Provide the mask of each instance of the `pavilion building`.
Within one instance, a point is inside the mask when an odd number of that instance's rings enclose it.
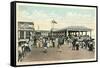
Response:
[[[82,26],[69,26],[66,28],[61,29],[57,30],[54,30],[53,33],[53,37],[65,37],[73,35],[76,36],[81,36],[88,35],[88,32],[90,37],[91,35],[91,33],[92,29]]]

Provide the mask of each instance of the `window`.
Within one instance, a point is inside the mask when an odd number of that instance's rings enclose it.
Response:
[[[24,39],[24,31],[20,31],[20,39]]]
[[[30,31],[26,31],[26,39],[30,39]]]

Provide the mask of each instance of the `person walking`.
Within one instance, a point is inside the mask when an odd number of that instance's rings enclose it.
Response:
[[[53,49],[55,46],[55,39],[54,38],[52,39]]]
[[[89,51],[93,51],[94,47],[93,48],[94,44],[93,46],[93,42],[94,41],[90,40],[88,48],[89,48]]]
[[[74,39],[72,43],[72,50],[75,50],[76,44],[76,39]]]
[[[58,47],[57,45],[58,49],[58,52],[62,52],[61,47],[61,46],[63,42],[62,43],[62,38],[59,38],[58,41]]]
[[[77,40],[75,46],[76,46],[76,50],[79,50],[79,42]]]
[[[55,45],[57,48],[58,44],[58,38],[56,38],[55,41]]]
[[[42,52],[47,53],[47,39],[45,37],[43,40],[44,51]]]

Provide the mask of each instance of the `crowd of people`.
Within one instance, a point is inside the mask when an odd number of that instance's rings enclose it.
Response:
[[[95,43],[94,39],[88,36],[86,37],[78,37],[72,36],[74,37],[68,38],[68,42],[71,47],[72,44],[72,50],[79,50],[79,48],[84,48],[90,51],[93,51],[95,48]]]
[[[64,42],[64,38],[59,37],[61,38],[53,38],[45,37],[41,37],[37,39],[34,39],[35,43],[34,41],[34,47],[39,48],[40,47],[44,48],[44,53],[46,53],[48,48],[50,47],[54,48],[55,47],[60,48],[62,44],[63,46]]]
[[[28,41],[22,41],[18,43],[18,62],[22,61],[22,60],[27,54],[27,53],[32,51],[32,47],[33,43],[30,39],[30,41],[26,42]]]
[[[48,48],[51,48],[49,47],[53,48],[57,47],[60,53],[62,51],[60,50],[63,45],[67,43],[66,47],[67,46],[68,46],[72,48],[72,50],[79,50],[80,48],[84,48],[90,51],[93,51],[94,49],[94,45],[95,45],[94,41],[95,40],[90,37],[82,38],[84,37],[78,37],[72,36],[70,37],[56,37],[58,38],[52,37],[53,38],[48,37],[44,37],[34,38],[35,39],[31,41],[30,39],[28,42],[19,42],[18,46],[19,44],[18,49],[18,61],[22,61],[23,57],[29,52],[31,52],[33,47],[36,48],[43,48],[43,52],[46,53],[48,52]]]

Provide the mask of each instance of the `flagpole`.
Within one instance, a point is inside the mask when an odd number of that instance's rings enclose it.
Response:
[[[51,37],[53,37],[53,36],[54,24],[57,24],[57,22],[53,19],[51,23]]]

